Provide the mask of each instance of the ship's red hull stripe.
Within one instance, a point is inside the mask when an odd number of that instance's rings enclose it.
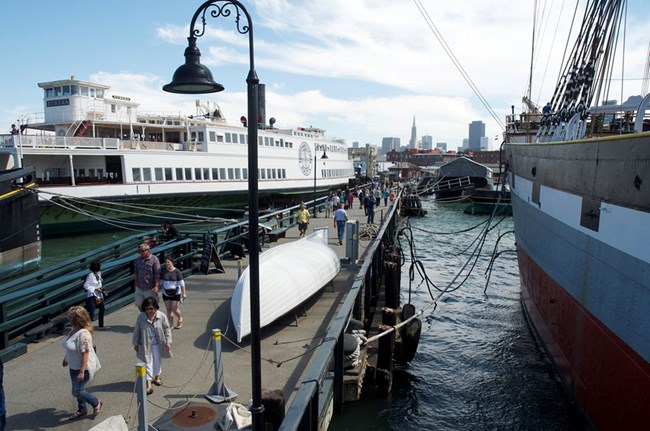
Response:
[[[573,393],[578,403],[598,430],[619,430],[650,429],[650,364],[611,331],[569,294],[518,247],[518,255],[522,288],[522,298],[526,310],[562,377]]]

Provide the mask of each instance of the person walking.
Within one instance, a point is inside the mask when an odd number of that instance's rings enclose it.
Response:
[[[171,346],[172,342],[172,333],[170,325],[166,315],[159,310],[159,305],[157,299],[153,297],[148,297],[143,300],[141,307],[141,311],[136,321],[132,339],[132,343],[137,354],[137,358],[145,363],[147,383],[147,396],[153,393],[152,383],[158,386],[162,385],[161,375],[162,371],[162,358],[172,358]]]
[[[299,237],[304,237],[306,233],[309,224],[310,216],[309,212],[306,208],[305,204],[301,202],[299,210],[296,212],[296,216],[299,230]]]
[[[87,293],[85,301],[85,307],[90,317],[91,322],[94,320],[95,310],[99,310],[98,322],[100,331],[101,330],[105,329],[104,323],[105,307],[104,303],[105,295],[103,288],[103,281],[101,271],[101,263],[98,259],[91,262],[89,269],[89,273],[86,278],[83,286]]]
[[[383,192],[384,206],[388,206],[389,191],[388,188],[384,188]]]
[[[180,302],[186,298],[186,291],[183,276],[180,270],[174,266],[174,263],[171,257],[166,257],[163,268],[161,272],[161,280],[163,301],[164,301],[170,326],[174,328],[174,315],[178,316],[178,322],[174,329],[181,329],[183,325],[183,317],[179,307]]]
[[[375,197],[371,195],[368,199],[367,202],[367,223],[369,224],[373,224],[374,220],[376,201]]]
[[[160,282],[160,263],[157,257],[150,252],[150,246],[144,243],[139,246],[140,256],[135,261],[135,295],[134,299],[136,307],[141,308],[143,301],[146,297],[154,297],[158,303],[158,294]]]
[[[82,306],[73,306],[68,310],[67,317],[72,328],[62,343],[65,355],[62,363],[63,367],[68,367],[72,386],[72,395],[77,399],[77,411],[67,419],[72,420],[87,415],[87,403],[93,407],[93,413],[95,417],[101,412],[103,402],[89,392],[85,390],[86,383],[93,378],[96,371],[102,367],[94,351],[92,336],[93,328],[88,312]]]
[[[325,202],[325,218],[330,218],[332,214],[333,204],[332,197],[333,199],[333,193],[330,193],[330,194]]]
[[[334,225],[337,229],[338,239],[339,241],[339,245],[342,245],[342,240],[344,236],[345,232],[345,225],[348,220],[347,212],[343,208],[343,206],[339,203],[338,207],[333,216]]]

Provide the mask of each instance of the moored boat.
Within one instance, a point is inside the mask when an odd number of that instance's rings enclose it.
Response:
[[[516,123],[507,135],[505,148],[509,175],[524,310],[578,406],[596,429],[646,429],[650,421],[650,258],[648,247],[650,240],[650,190],[647,186],[650,176],[650,135],[647,111],[650,95],[636,98],[637,104],[591,106],[597,93],[602,99],[614,50],[612,44],[621,29],[620,23],[624,16],[625,2],[588,1],[580,34],[548,107]],[[525,124],[528,118],[535,124]]]
[[[41,259],[41,242],[38,201],[35,189],[34,171],[32,167],[0,171],[0,220],[3,220],[0,224],[0,279],[20,274],[38,266]]]
[[[319,291],[337,275],[341,266],[338,256],[328,244],[328,229],[321,229],[299,240],[278,245],[260,254],[259,268],[260,284],[260,327],[266,326],[294,309]],[[242,273],[236,284],[231,300],[231,315],[237,334],[238,342],[251,333],[250,306],[250,291],[249,268],[247,267]]]
[[[138,112],[138,103],[125,96],[113,93],[109,86],[72,78],[38,84],[44,92],[44,113],[22,116],[15,133],[0,136],[0,170],[34,165],[41,209],[41,224],[44,235],[112,228],[117,225],[148,229],[171,217],[212,217],[228,215],[231,209],[243,210],[248,198],[247,118],[242,117],[239,124],[229,124],[216,103],[197,100],[195,115],[164,112]],[[354,173],[352,162],[348,158],[345,141],[326,138],[324,130],[314,127],[276,129],[274,119],[259,118],[259,190],[261,206],[282,205],[313,194],[315,182],[320,192],[345,186]],[[323,152],[328,155],[324,162],[314,156]]]
[[[493,171],[488,167],[478,163],[466,157],[460,157],[440,166],[435,179],[428,187],[434,194],[436,202],[455,202],[465,199],[463,195],[477,188],[493,189]]]

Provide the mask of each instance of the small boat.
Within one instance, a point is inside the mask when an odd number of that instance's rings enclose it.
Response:
[[[461,157],[441,165],[437,172],[437,176],[434,183],[429,185],[430,190],[435,194],[435,200],[438,202],[457,202],[464,199],[464,194],[478,188],[484,188],[491,189],[493,182],[493,171],[488,167],[473,161],[465,157]]]
[[[0,220],[3,220],[0,224],[0,279],[21,274],[38,266],[41,259],[41,246],[40,223],[37,193],[36,195],[35,171],[33,167],[0,171]]]
[[[487,215],[491,214],[500,215],[512,215],[512,210],[510,192],[507,186],[502,189],[476,189],[472,190],[468,197],[470,204],[464,209],[464,213],[469,214],[474,214]]]
[[[327,242],[328,229],[320,229],[299,240],[276,246],[262,253],[259,258],[260,294],[260,327],[266,326],[294,309],[316,293],[334,278],[338,274],[341,264],[337,255]],[[231,316],[236,329],[238,342],[251,333],[250,310],[250,291],[249,266],[243,272],[237,282],[231,300]]]

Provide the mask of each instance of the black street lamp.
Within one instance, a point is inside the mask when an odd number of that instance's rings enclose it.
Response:
[[[208,0],[197,9],[191,21],[188,45],[185,51],[185,64],[176,69],[171,83],[163,86],[163,91],[185,94],[202,94],[222,91],[224,87],[214,81],[208,68],[200,64],[200,53],[195,40],[205,34],[206,16],[216,18],[234,15],[238,33],[249,35],[249,55],[250,69],[247,77],[248,141],[249,233],[250,312],[251,316],[252,405],[251,410],[254,430],[263,430],[263,407],[261,397],[261,353],[259,263],[258,233],[259,227],[258,186],[258,87],[259,81],[254,66],[254,53],[253,24],[249,13],[238,0]],[[195,27],[200,16],[200,29]],[[246,16],[246,22],[242,24],[242,14]]]
[[[317,165],[317,157],[316,152],[319,148],[318,144],[315,148],[314,161],[314,192],[313,197],[314,213],[313,217],[317,219],[317,213],[316,192],[316,187]],[[320,159],[328,159],[325,149],[324,145],[323,147],[323,154]]]

